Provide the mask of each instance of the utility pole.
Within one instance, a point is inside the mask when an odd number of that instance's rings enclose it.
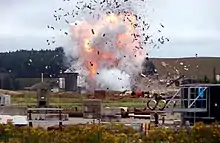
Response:
[[[41,81],[43,84],[44,80],[44,76],[42,72],[41,74]]]

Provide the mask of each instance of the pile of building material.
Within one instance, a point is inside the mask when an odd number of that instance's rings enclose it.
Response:
[[[15,115],[17,116],[4,115],[0,115],[0,124],[6,124],[10,123],[18,126],[24,126],[28,125],[27,116],[21,116]]]

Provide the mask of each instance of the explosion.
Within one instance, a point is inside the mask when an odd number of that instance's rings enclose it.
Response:
[[[97,80],[97,75],[104,70],[108,69],[109,70],[113,69],[117,69],[126,73],[131,77],[131,69],[133,73],[134,67],[130,67],[126,68],[126,63],[131,61],[132,65],[137,67],[135,68],[139,68],[140,64],[144,57],[144,48],[141,49],[140,41],[138,39],[137,32],[138,32],[135,28],[135,16],[131,13],[121,13],[117,14],[112,13],[104,15],[102,19],[96,22],[91,24],[86,21],[80,21],[72,25],[71,30],[73,40],[77,41],[77,45],[79,46],[79,56],[83,64],[85,69],[89,71],[90,79],[94,81]],[[136,35],[136,40],[133,39]],[[119,78],[122,76],[118,75],[121,76],[115,78]]]
[[[141,73],[142,63],[147,54],[147,47],[152,43],[154,47],[159,45],[153,43],[152,36],[149,36],[147,32],[150,26],[144,19],[145,11],[137,13],[136,9],[141,10],[144,6],[144,1],[138,3],[126,0],[106,0],[99,2],[95,0],[92,0],[88,3],[81,1],[77,2],[76,9],[73,10],[64,14],[66,23],[70,26],[70,31],[73,47],[66,53],[69,55],[74,59],[75,59],[70,68],[79,73],[81,80],[85,81],[84,85],[86,84],[92,90],[99,88],[103,89],[118,90],[122,90],[131,89],[136,83],[137,76]],[[61,14],[56,14],[60,11],[64,11],[65,9],[59,8],[54,16],[56,21],[61,19]],[[66,19],[69,15],[75,19],[71,22]],[[69,35],[66,31],[64,35]],[[161,39],[157,40],[161,42]]]
[[[134,40],[134,36],[133,36],[136,32],[134,26],[134,22],[135,18],[132,14],[126,15],[119,14],[119,16],[113,13],[108,15],[104,16],[103,20],[98,21],[94,26],[84,21],[72,26],[73,39],[77,39],[77,41],[80,47],[80,57],[82,57],[85,65],[87,69],[88,69],[90,73],[90,77],[94,79],[95,74],[97,74],[98,70],[103,67],[110,68],[117,67],[118,69],[122,57],[128,57],[135,61],[139,61],[142,57],[142,51],[138,51],[140,46],[138,41]],[[137,50],[133,50],[136,46]]]

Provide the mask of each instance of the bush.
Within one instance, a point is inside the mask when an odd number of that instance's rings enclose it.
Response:
[[[198,123],[188,132],[184,129],[175,130],[171,128],[166,128],[162,127],[158,128],[154,128],[149,132],[148,137],[140,133],[135,132],[133,128],[125,126],[121,124],[97,125],[81,125],[69,126],[62,129],[64,130],[57,130],[47,131],[43,129],[37,128],[21,127],[17,127],[10,125],[0,125],[0,142],[9,143],[130,143],[175,143],[220,143],[220,127],[218,127],[216,123],[210,126],[206,126],[202,123]]]

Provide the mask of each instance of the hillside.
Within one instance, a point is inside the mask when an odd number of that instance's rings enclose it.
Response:
[[[166,76],[169,72],[172,74],[176,74],[179,70],[179,74],[183,74],[187,76],[185,77],[198,78],[202,78],[206,75],[208,78],[213,79],[213,72],[214,66],[216,69],[216,74],[220,74],[220,58],[214,57],[197,57],[193,58],[153,58],[151,59],[155,64],[157,68],[158,72],[160,76]]]

